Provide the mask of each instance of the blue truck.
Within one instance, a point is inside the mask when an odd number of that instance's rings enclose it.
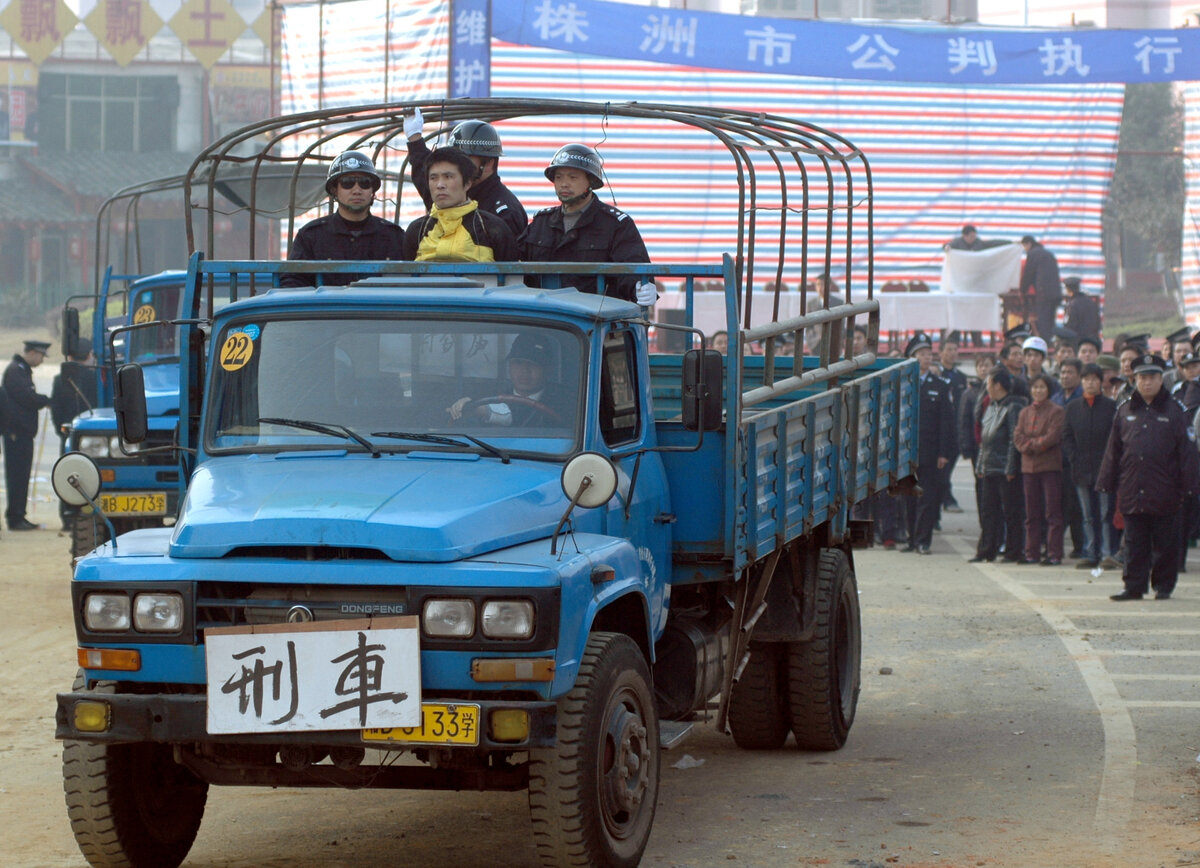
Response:
[[[64,524],[70,527],[72,559],[85,555],[109,537],[109,529],[118,534],[134,529],[167,526],[174,520],[185,487],[176,446],[179,415],[179,329],[172,324],[181,317],[186,267],[152,271],[149,260],[166,258],[144,248],[162,240],[163,230],[152,231],[151,224],[162,222],[163,203],[181,195],[188,176],[168,176],[124,188],[113,193],[98,209],[95,242],[96,271],[92,293],[67,300],[62,315],[62,352],[73,357],[85,330],[95,353],[98,405],[73,419],[66,433],[68,448],[91,456],[100,469],[104,490],[99,503],[108,521],[103,521],[90,505],[64,510]],[[144,370],[148,415],[148,437],[140,444],[120,441],[112,406],[114,371],[123,362],[136,362]],[[213,201],[236,232],[253,216],[236,191],[249,179],[237,168],[223,172]],[[315,201],[313,172],[301,173],[292,201],[305,208]],[[217,276],[206,289],[215,309],[228,302],[230,295],[228,276]],[[184,221],[179,221],[178,242],[183,250]],[[178,266],[186,266],[186,256],[179,257]],[[90,323],[80,314],[91,310]],[[207,298],[200,309],[209,311]]]
[[[879,322],[868,278],[862,299],[754,325],[746,308],[752,230],[720,262],[696,264],[298,263],[192,257],[184,284],[178,445],[188,489],[175,526],[125,533],[78,560],[72,586],[81,674],[56,701],[68,811],[78,844],[92,865],[175,866],[184,859],[197,833],[211,785],[526,790],[539,857],[545,865],[638,865],[652,829],[661,758],[716,702],[715,725],[746,749],[838,749],[850,735],[860,687],[861,629],[853,552],[870,541],[870,524],[851,512],[876,492],[910,483],[915,469],[917,378],[913,362],[875,358]],[[734,110],[470,100],[454,107],[460,118],[553,113],[641,117],[721,130],[723,138],[827,163],[865,165],[865,156],[796,121]],[[689,298],[701,283],[724,288],[730,349],[724,358],[693,325],[655,323],[635,304],[570,288],[571,273],[678,280]],[[126,442],[148,436],[143,370],[132,361],[117,372],[116,418]],[[67,500],[95,502],[103,487],[86,457],[66,455],[54,470],[55,489]],[[367,275],[347,287],[242,289],[297,271]],[[824,336],[818,356],[776,354],[776,340],[820,327]],[[205,284],[228,274],[236,299],[208,319],[200,308]],[[855,321],[868,327],[868,349],[854,354],[849,335]],[[559,288],[526,286],[553,273],[565,275]],[[379,108],[379,124],[399,124],[400,111]],[[516,388],[529,375],[540,388]]]

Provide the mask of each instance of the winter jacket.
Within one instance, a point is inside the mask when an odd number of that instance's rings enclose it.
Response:
[[[23,357],[17,353],[5,370],[1,379],[6,403],[5,424],[5,432],[14,436],[31,438],[36,436],[38,425],[38,411],[49,403],[50,398],[37,392],[33,384],[32,369]]]
[[[633,219],[623,212],[594,197],[571,230],[564,232],[563,211],[561,206],[544,209],[536,214],[520,241],[521,260],[531,262],[646,263],[650,261],[647,250]],[[636,286],[642,281],[632,275],[605,280],[605,294],[634,302]],[[596,277],[580,274],[558,275],[561,286],[573,286],[583,292],[596,293],[598,285]],[[528,275],[526,282],[532,285],[538,282],[539,275]]]
[[[1103,458],[1116,409],[1116,402],[1103,395],[1097,395],[1090,405],[1086,396],[1067,405],[1063,439],[1063,451],[1070,468],[1071,482],[1075,485],[1093,487]]]
[[[297,232],[289,251],[288,260],[388,260],[397,261],[403,259],[403,233],[399,226],[390,221],[370,215],[362,222],[347,221],[337,212],[309,222]],[[316,284],[315,276],[307,274],[286,274],[281,277],[280,284],[287,287],[312,286]],[[321,276],[322,285],[346,285],[366,275],[356,274],[330,274]]]
[[[1015,449],[1014,436],[1020,411],[1026,406],[1027,402],[1023,397],[1011,393],[998,402],[991,402],[984,412],[981,427],[980,445],[976,468],[977,475],[994,475],[1015,476],[1020,473],[1020,453]]]
[[[77,416],[85,411],[93,409],[97,404],[97,372],[95,367],[72,361],[66,361],[61,365],[60,372],[53,380],[50,404],[52,421],[57,431],[68,424]]]
[[[1014,434],[1014,443],[1021,456],[1021,471],[1026,474],[1062,470],[1062,441],[1065,418],[1065,410],[1048,399],[1040,402],[1034,402],[1021,410]]]
[[[1117,409],[1096,484],[1096,490],[1118,493],[1118,509],[1127,514],[1166,515],[1178,510],[1186,497],[1200,493],[1200,455],[1197,451],[1193,432],[1182,406],[1162,389],[1149,404],[1137,392]]]

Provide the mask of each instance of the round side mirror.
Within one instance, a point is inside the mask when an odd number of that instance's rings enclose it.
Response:
[[[70,452],[58,458],[52,470],[51,482],[56,495],[66,504],[72,506],[81,506],[96,498],[101,488],[100,472],[94,461],[82,452]]]
[[[570,458],[562,470],[561,481],[563,490],[567,497],[573,499],[578,495],[577,505],[586,508],[598,507],[608,502],[617,491],[618,475],[615,467],[606,456],[593,452],[582,452]],[[585,486],[581,494],[580,486]]]

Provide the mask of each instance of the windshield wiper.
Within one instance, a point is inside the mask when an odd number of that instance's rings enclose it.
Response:
[[[387,431],[389,432],[372,432],[371,436],[395,439],[409,439],[415,441],[457,446],[464,445],[453,437],[424,433]],[[508,452],[469,434],[463,433],[457,433],[453,436],[465,439],[489,453],[501,459],[504,464],[510,463],[510,457]]]
[[[380,458],[382,453],[376,445],[358,433],[346,426],[334,423],[322,423],[305,420],[298,420],[274,417],[262,417],[257,420],[259,424],[273,424],[299,428],[351,440],[361,445],[370,452],[373,458]]]

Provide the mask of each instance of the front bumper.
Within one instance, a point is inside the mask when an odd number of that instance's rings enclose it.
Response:
[[[260,744],[264,745],[301,744],[329,746],[384,747],[381,743],[364,741],[359,730],[251,733],[227,735],[209,735],[206,725],[207,703],[203,694],[130,694],[79,691],[57,694],[56,738],[108,743]],[[488,721],[492,710],[525,710],[529,715],[529,737],[521,742],[501,742],[492,740],[485,725],[480,727],[480,745],[455,748],[469,750],[522,750],[555,746],[556,702],[483,700],[471,698],[460,703],[480,706],[480,721]],[[109,724],[104,732],[79,731],[73,724],[75,704],[80,701],[103,702],[109,705]],[[405,745],[396,745],[390,749],[405,749]],[[442,698],[435,701],[450,702],[454,700]]]

